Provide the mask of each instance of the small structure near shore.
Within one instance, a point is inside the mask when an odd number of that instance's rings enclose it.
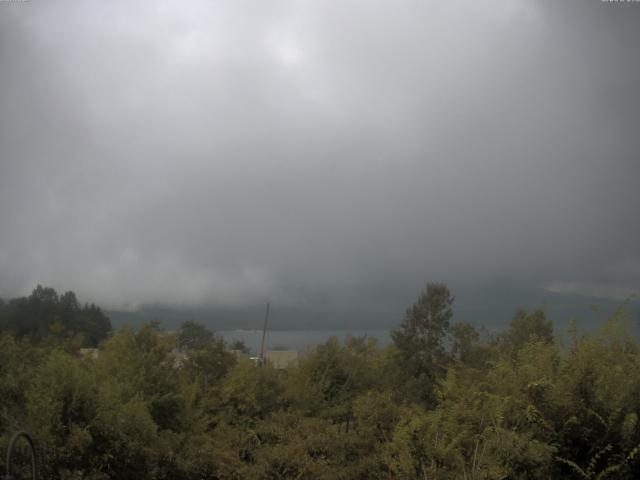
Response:
[[[277,369],[283,370],[297,365],[298,361],[298,352],[294,350],[267,350],[265,357],[266,362],[272,366]]]

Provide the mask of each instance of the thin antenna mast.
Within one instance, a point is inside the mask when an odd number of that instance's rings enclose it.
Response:
[[[264,365],[264,346],[267,327],[267,323],[269,315],[270,308],[270,304],[271,303],[267,302],[266,307],[266,311],[265,315],[263,331],[260,348],[260,363]]]

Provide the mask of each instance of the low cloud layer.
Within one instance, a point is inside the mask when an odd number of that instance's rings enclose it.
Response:
[[[120,309],[144,304],[235,305],[267,299],[290,305],[397,305],[414,296],[426,280],[445,280],[462,291],[500,282],[558,291],[609,296],[640,290],[640,226],[639,91],[640,5],[577,1],[476,0],[445,2],[325,1],[321,2],[177,1],[100,1],[0,3],[0,297],[27,293],[37,282],[76,291],[83,297]]]

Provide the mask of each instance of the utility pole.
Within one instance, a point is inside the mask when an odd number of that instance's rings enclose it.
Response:
[[[266,334],[267,327],[267,323],[270,309],[270,304],[268,301],[266,305],[266,310],[264,322],[263,331],[260,347],[260,365],[264,365],[265,361],[264,354],[264,346]]]

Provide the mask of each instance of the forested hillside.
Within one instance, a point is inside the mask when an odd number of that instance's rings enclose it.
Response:
[[[111,324],[109,319],[98,306],[91,304],[81,305],[72,290],[60,295],[52,288],[48,288],[38,285],[28,297],[14,298],[6,302],[0,299],[0,329],[6,333],[10,333],[17,338],[26,337],[33,341],[39,341],[48,338],[71,339],[79,346],[95,346],[101,341],[106,339],[111,330]]]
[[[24,331],[6,313],[19,311],[13,303],[3,306],[3,334],[0,341],[1,446],[5,448],[12,432],[25,427],[36,437],[45,478],[70,479],[479,479],[631,479],[640,477],[640,347],[628,330],[623,307],[595,332],[556,332],[543,311],[517,311],[508,329],[496,335],[483,334],[470,325],[452,323],[454,298],[444,284],[430,284],[394,332],[392,345],[382,350],[370,338],[333,338],[302,356],[298,366],[282,372],[232,354],[219,337],[192,324],[171,335],[153,323],[137,330],[122,328],[101,343],[98,358],[81,357],[72,332],[84,331],[61,313],[64,296],[45,304],[56,310],[45,323],[34,322]],[[34,311],[45,289],[37,289],[20,311]],[[60,335],[53,327],[59,322],[70,335]]]

